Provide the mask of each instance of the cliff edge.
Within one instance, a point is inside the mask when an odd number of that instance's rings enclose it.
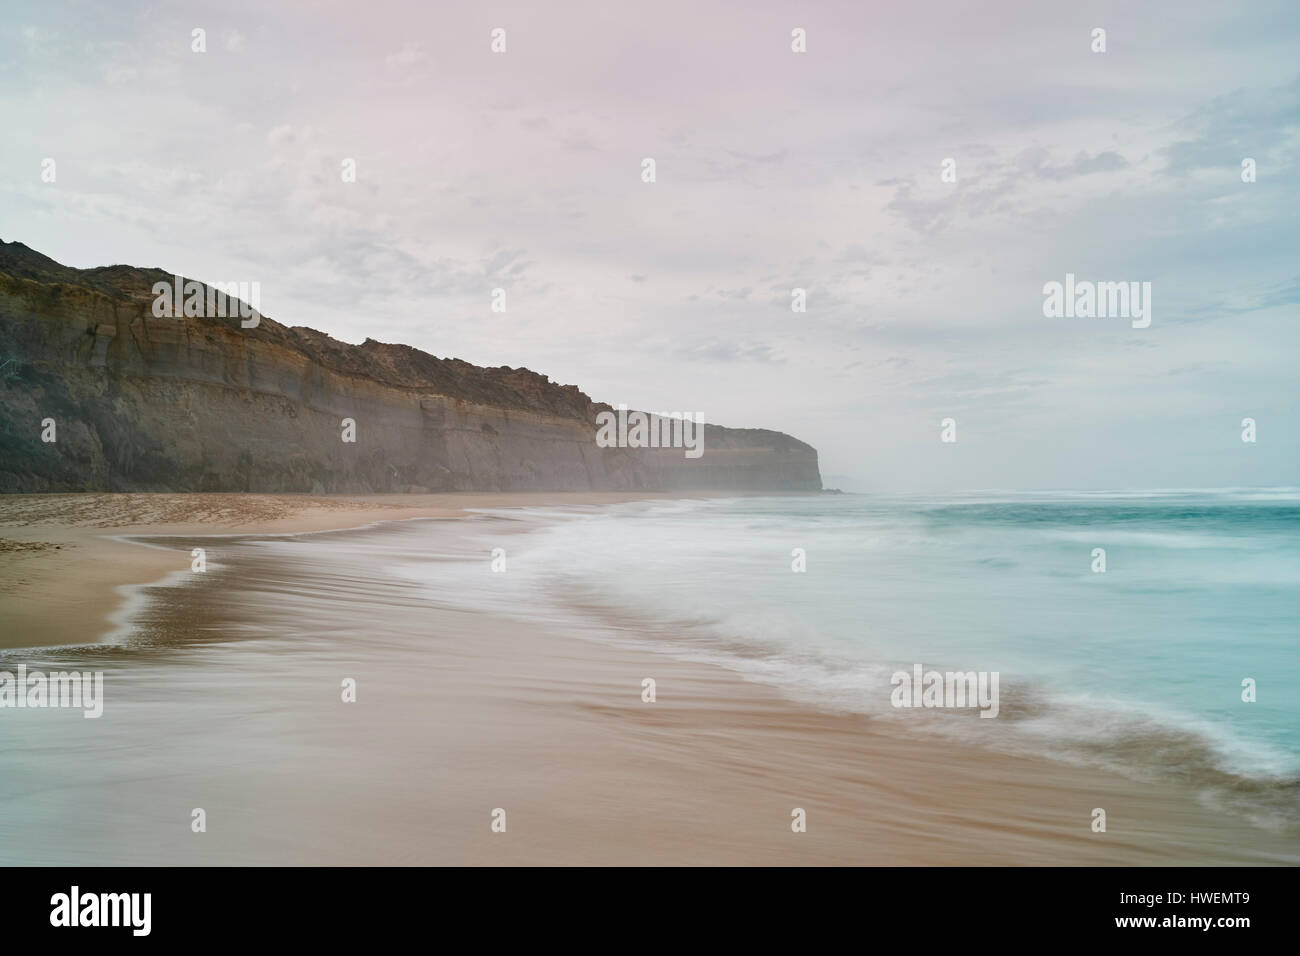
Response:
[[[242,328],[239,317],[155,317],[153,286],[174,278],[163,270],[118,266],[79,270],[62,265],[20,243],[0,241],[0,491],[211,491],[302,492],[820,490],[816,449],[778,431],[703,426],[703,455],[688,459],[681,448],[598,447],[596,415],[609,409],[571,385],[561,386],[526,368],[485,368],[370,339],[353,346],[306,327],[286,327],[263,316],[255,328]],[[355,442],[341,440],[343,418],[355,421]]]

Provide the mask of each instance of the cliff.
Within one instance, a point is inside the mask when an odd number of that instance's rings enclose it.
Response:
[[[241,328],[239,318],[156,318],[153,283],[173,281],[169,272],[121,266],[80,270],[66,267],[22,245],[0,241],[0,491],[179,491],[352,492],[558,490],[818,490],[821,486],[815,449],[778,431],[704,426],[702,457],[687,459],[681,449],[598,448],[596,415],[610,406],[594,402],[574,386],[561,386],[525,368],[481,368],[456,359],[440,359],[411,347],[377,342],[349,345],[306,327],[285,327],[263,316],[256,328]],[[355,421],[355,443],[341,440],[343,418]],[[55,442],[42,441],[42,420],[55,420]]]

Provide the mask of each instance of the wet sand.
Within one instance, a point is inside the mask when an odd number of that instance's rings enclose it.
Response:
[[[124,586],[149,584],[190,565],[189,557],[121,541],[118,536],[261,533],[285,534],[357,527],[379,521],[423,517],[450,517],[464,514],[467,508],[519,507],[552,504],[604,504],[676,495],[601,493],[508,493],[336,496],[234,494],[102,494],[0,495],[0,649],[94,642],[114,627],[114,616],[125,600]]]
[[[69,503],[30,501],[23,524],[8,523],[0,537],[73,544],[76,565],[46,549],[28,555],[23,588],[79,587],[59,577],[75,566],[90,574],[99,532],[124,529],[122,508],[154,522],[149,533],[184,533],[185,540],[154,540],[172,552],[104,542],[103,582],[146,574],[146,567],[114,560],[125,548],[148,552],[152,570],[188,568],[190,545],[212,547],[214,567],[182,586],[145,588],[129,644],[32,650],[24,660],[107,670],[108,706],[99,722],[64,713],[7,712],[0,734],[0,862],[138,864],[886,864],[890,865],[1295,863],[1300,856],[1295,834],[1264,831],[1204,806],[1186,790],[1036,758],[1014,757],[911,733],[862,715],[822,712],[723,669],[659,654],[625,627],[583,636],[522,615],[503,591],[502,613],[467,613],[393,576],[369,555],[400,545],[415,555],[432,547],[447,561],[468,559],[466,508],[555,503],[558,496],[432,496],[398,505],[443,520],[263,542],[200,537],[206,532],[303,530],[396,516],[389,502],[221,501],[242,496],[193,496],[210,502],[103,503],[69,515]],[[86,612],[61,607],[45,633],[66,643],[96,629]],[[357,703],[339,700],[342,677],[358,680]],[[1107,809],[1108,832],[1090,832],[1092,808]],[[207,833],[189,828],[195,806],[207,812]],[[807,833],[791,831],[793,809],[807,812]],[[655,703],[640,699],[646,676],[658,683]],[[7,591],[22,558],[0,568]],[[506,833],[490,828],[497,807],[506,812]],[[500,533],[527,533],[528,521],[515,521]]]

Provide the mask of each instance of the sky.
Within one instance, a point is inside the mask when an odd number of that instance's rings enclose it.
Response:
[[[780,429],[817,447],[826,483],[854,490],[1091,489],[1300,486],[1300,241],[1300,6],[1292,2],[770,2],[763,0],[616,2],[74,2],[6,0],[0,36],[0,239],[21,241],[69,266],[144,265],[209,281],[259,281],[264,314],[356,343],[370,337],[488,366],[525,366],[615,405],[700,413],[713,424]],[[1151,283],[1151,326],[1135,329],[1126,318],[1045,317],[1044,284],[1078,280]],[[1255,419],[1257,441],[1242,442],[1242,419]],[[793,289],[806,289],[806,312],[792,311]],[[945,418],[954,419],[956,442],[940,440]],[[505,312],[492,311],[493,289],[505,289]],[[493,52],[493,30],[505,30],[505,52]],[[1255,182],[1243,182],[1244,159],[1255,160]],[[806,53],[792,50],[794,30],[804,30]]]

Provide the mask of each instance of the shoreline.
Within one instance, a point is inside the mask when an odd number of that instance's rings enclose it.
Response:
[[[241,761],[228,765],[220,787],[252,787],[253,796],[204,797],[211,813],[234,815],[282,803],[300,814],[270,846],[255,814],[218,846],[155,834],[107,855],[106,863],[476,864],[905,865],[1289,865],[1297,859],[1295,834],[1272,833],[1210,808],[1172,781],[1143,781],[1040,757],[1003,754],[801,702],[719,665],[686,661],[632,639],[607,643],[485,610],[468,615],[427,602],[391,608],[391,632],[441,635],[417,646],[380,682],[394,685],[396,698],[342,719],[337,704],[317,712],[309,699],[279,704],[273,717],[288,724],[260,737],[286,741],[282,759],[299,760],[296,732],[309,725],[352,768],[338,797],[326,792],[338,773],[308,762],[291,781],[263,778]],[[114,540],[111,535],[249,536],[334,531],[361,540],[392,536],[396,529],[364,527],[376,521],[457,517],[471,508],[602,504],[721,495],[421,495],[418,502],[271,496],[196,497],[184,502],[128,497],[73,524],[57,501],[34,501],[23,524],[0,523],[2,539],[66,533],[78,562],[108,557],[101,577],[142,573],[150,562],[124,563],[113,556],[124,548],[166,564],[156,579],[188,567],[189,554]],[[325,622],[355,628],[340,652],[368,661],[369,613],[349,596],[312,597],[313,556],[333,550],[320,540],[302,553],[235,548],[225,575],[193,588],[135,586],[154,626],[183,635],[264,623],[265,605],[230,602],[222,580],[244,582],[252,599],[269,570],[291,624],[314,636]],[[135,799],[174,810],[170,786],[186,760],[197,760],[190,776],[211,773],[211,741],[234,747],[237,732],[187,709],[168,725],[164,777],[144,775]],[[210,659],[174,652],[179,645],[159,645],[190,679],[217,680],[232,655],[276,665],[274,644],[296,645],[291,632],[279,640],[227,638]],[[376,780],[398,782],[377,810],[350,821],[355,833],[337,834],[338,820],[368,802]],[[86,584],[56,560],[28,577],[71,591]],[[123,676],[149,681],[157,648],[133,651]],[[509,806],[512,839],[497,839],[483,823],[488,808]],[[469,536],[465,524],[451,520],[439,525],[441,549]],[[115,528],[124,508],[174,520]],[[1109,833],[1090,833],[1091,808],[1107,808]],[[655,704],[640,701],[640,680],[649,674],[658,682]],[[77,619],[81,606],[62,602],[50,625]],[[791,832],[791,811],[807,811],[807,833]],[[289,666],[296,681],[316,663],[314,654]],[[117,821],[129,831],[135,819],[128,800]],[[178,521],[177,504],[191,508],[192,521]]]
[[[463,517],[470,509],[566,505],[601,505],[635,501],[746,497],[756,493],[706,492],[457,492],[411,495],[346,495],[250,494],[224,493],[87,493],[0,495],[0,651],[94,644],[115,631],[119,613],[126,609],[132,590],[160,582],[172,572],[189,568],[189,555],[122,539],[126,537],[283,534],[349,530],[385,521]]]

